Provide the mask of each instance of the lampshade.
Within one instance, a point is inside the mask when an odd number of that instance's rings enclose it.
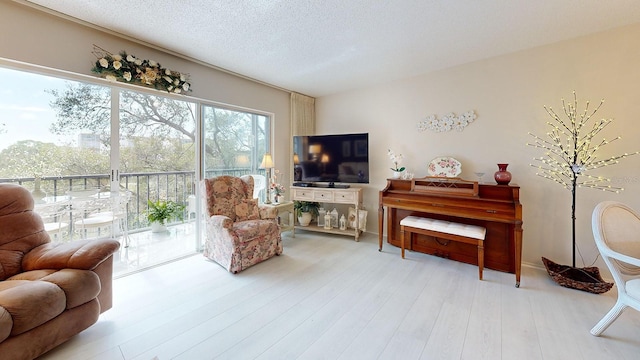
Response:
[[[321,152],[322,146],[318,144],[314,144],[316,145],[310,145],[309,148],[309,153],[312,154],[320,154]]]
[[[322,154],[321,159],[321,163],[329,163],[329,158],[328,154]]]
[[[261,168],[265,169],[269,169],[274,168],[274,166],[272,158],[270,154],[269,153],[265,153],[262,160],[260,167]]]
[[[299,164],[299,156],[296,152],[295,154],[294,152],[293,159],[294,164],[297,164],[295,165]]]

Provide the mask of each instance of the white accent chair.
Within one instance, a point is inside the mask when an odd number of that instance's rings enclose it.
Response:
[[[251,176],[253,177],[254,181],[253,198],[257,198],[261,200],[261,194],[260,194],[262,190],[266,190],[267,183],[266,178],[264,175],[252,174]]]
[[[592,215],[592,229],[597,247],[612,275],[617,286],[618,296],[616,303],[612,308],[590,331],[592,335],[599,336],[613,323],[628,306],[640,311],[640,215],[629,207],[621,203],[612,201],[605,201],[596,206]]]

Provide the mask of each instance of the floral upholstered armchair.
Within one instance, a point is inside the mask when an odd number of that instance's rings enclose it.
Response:
[[[206,239],[204,249],[204,256],[216,262],[232,273],[237,273],[251,266],[282,253],[283,249],[280,232],[277,221],[277,212],[276,208],[259,206],[257,200],[253,198],[254,179],[248,175],[243,177],[223,176],[214,177],[203,181],[206,210],[208,214],[206,221]]]

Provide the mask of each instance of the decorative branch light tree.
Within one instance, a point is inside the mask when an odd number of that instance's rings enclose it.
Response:
[[[553,121],[546,122],[552,129],[547,134],[549,140],[541,138],[531,133],[536,141],[526,144],[541,149],[545,152],[544,156],[533,158],[541,164],[537,165],[530,164],[538,169],[537,175],[553,181],[571,191],[572,197],[571,217],[572,221],[572,251],[573,261],[572,265],[575,269],[576,229],[576,188],[583,187],[619,193],[623,188],[615,187],[610,185],[610,179],[604,177],[587,175],[588,171],[607,166],[616,164],[622,159],[640,152],[614,156],[600,160],[597,156],[597,152],[604,146],[621,138],[595,140],[596,135],[612,122],[612,119],[603,119],[596,121],[589,128],[588,123],[604,103],[603,99],[593,111],[589,111],[589,101],[587,101],[583,112],[578,114],[576,93],[573,91],[573,103],[562,100],[564,114],[567,118],[564,120],[550,107],[543,106]]]

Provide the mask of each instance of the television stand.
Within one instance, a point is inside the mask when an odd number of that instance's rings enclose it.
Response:
[[[351,186],[347,184],[340,184],[336,185],[334,182],[330,182],[327,187],[330,188],[348,189]]]
[[[314,186],[313,183],[309,182],[295,182],[291,185],[301,187],[310,187]]]
[[[331,182],[327,184],[323,183],[305,182],[295,182],[291,185],[293,186],[302,187],[306,187],[327,188],[346,189],[350,188],[350,185],[346,184],[336,184],[333,182]]]
[[[364,231],[363,227],[359,223],[360,216],[359,212],[362,206],[362,188],[354,187],[350,188],[308,187],[294,186],[291,187],[291,200],[298,201],[306,201],[323,203],[346,204],[353,205],[355,208],[354,228],[348,228],[344,230],[334,227],[330,229],[326,229],[313,223],[307,226],[296,225],[295,229],[328,233],[351,236],[355,237],[355,241],[359,241],[360,233]],[[344,216],[348,219],[348,213]]]

